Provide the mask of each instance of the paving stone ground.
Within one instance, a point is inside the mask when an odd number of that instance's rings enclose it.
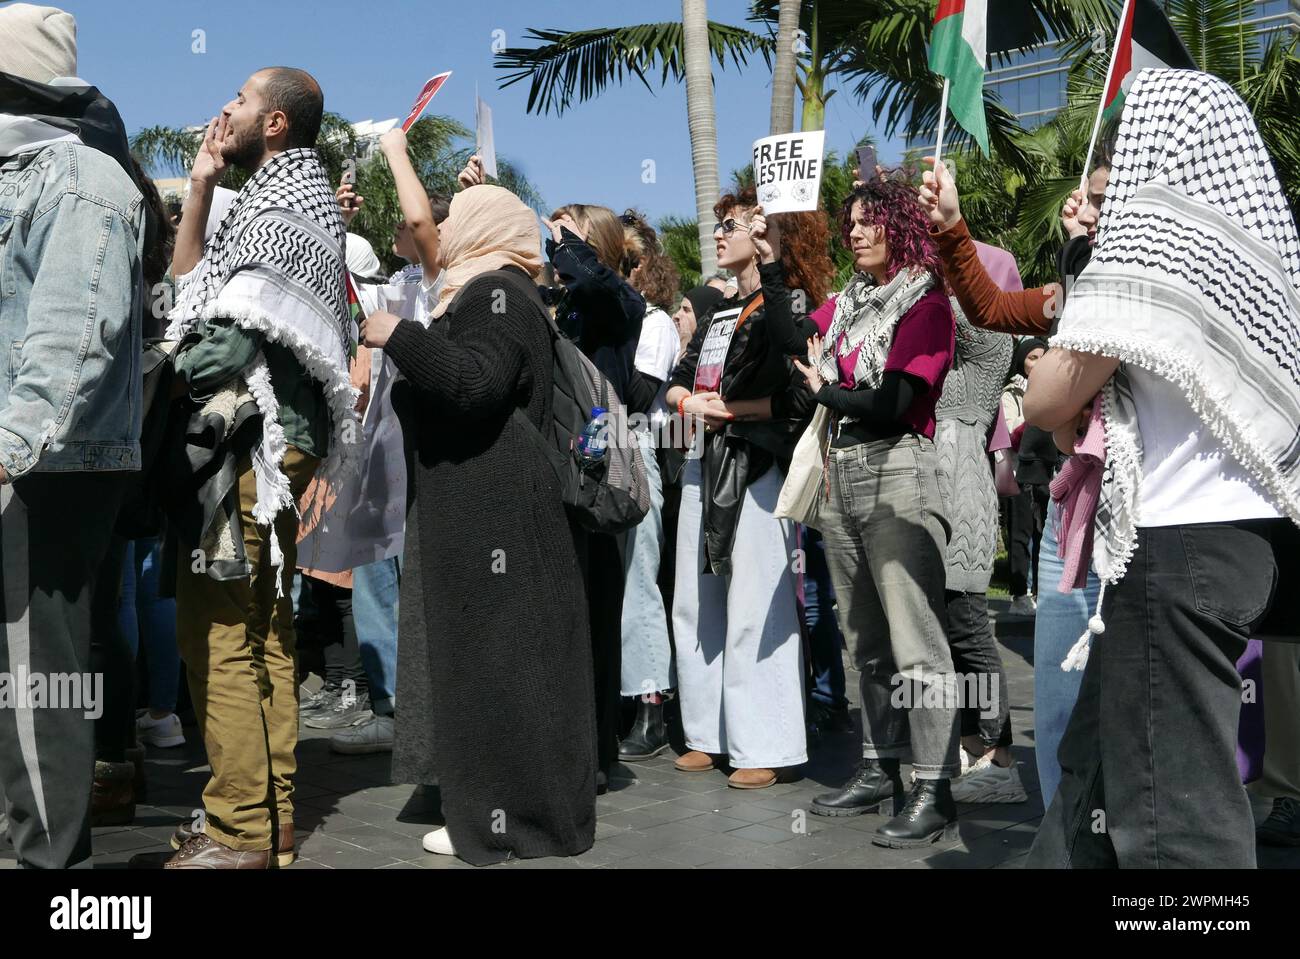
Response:
[[[996,626],[1007,673],[1016,757],[1029,798],[1025,803],[960,807],[959,838],[921,849],[891,850],[872,845],[869,837],[883,820],[875,815],[830,820],[805,813],[814,794],[838,785],[855,769],[860,756],[860,730],[835,736],[814,747],[800,779],[757,791],[732,790],[722,772],[688,774],[675,771],[671,753],[649,762],[619,766],[608,793],[597,800],[598,820],[595,846],[581,857],[512,861],[493,868],[517,869],[538,868],[1015,868],[1023,862],[1042,815],[1033,746],[1032,620],[1007,618],[1005,602],[990,601],[991,610],[1005,613]],[[472,869],[459,859],[423,853],[420,837],[439,825],[437,790],[391,784],[389,755],[341,756],[328,751],[329,732],[301,728],[296,823],[300,856],[293,869],[348,868]],[[134,853],[164,849],[178,821],[191,819],[209,774],[196,730],[188,728],[185,748],[148,750],[148,801],[139,805],[134,826],[94,830],[95,867],[122,868]],[[1300,851],[1260,849],[1260,866],[1299,866]],[[15,866],[12,850],[0,842],[0,868]],[[848,687],[856,702],[857,674],[850,671]]]

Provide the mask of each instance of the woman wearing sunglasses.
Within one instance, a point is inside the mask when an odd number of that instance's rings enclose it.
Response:
[[[955,319],[944,288],[941,263],[911,186],[879,176],[854,189],[841,211],[841,230],[858,272],[843,291],[809,316],[791,307],[781,260],[784,233],[759,216],[752,226],[775,351],[808,359],[797,363],[817,401],[830,409],[829,432],[816,526],[823,533],[841,629],[861,678],[863,761],[842,789],[816,797],[810,809],[821,816],[850,816],[869,812],[892,800],[893,817],[874,833],[874,844],[898,848],[926,845],[945,835],[957,817],[948,781],[958,773],[958,719],[955,677],[946,633],[945,564],[950,528],[942,498],[935,447],[936,405],[955,350]],[[911,758],[916,783],[905,799],[899,761]]]
[[[772,348],[755,249],[748,230],[757,202],[752,188],[722,198],[715,208],[718,264],[738,276],[738,292],[698,318],[698,327],[672,379],[666,398],[669,406],[704,430],[702,456],[686,460],[679,518],[673,621],[682,716],[689,751],[676,762],[679,771],[700,772],[730,765],[730,786],[755,790],[777,783],[781,770],[806,762],[803,674],[792,562],[794,524],[775,518],[774,509],[794,445],[813,406],[812,397],[786,357]],[[785,277],[815,303],[824,298],[833,269],[828,254],[828,231],[821,213],[787,216]]]

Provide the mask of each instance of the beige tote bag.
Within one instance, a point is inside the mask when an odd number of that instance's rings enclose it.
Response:
[[[789,519],[813,528],[820,528],[818,514],[825,488],[825,455],[828,442],[829,408],[819,403],[807,428],[796,445],[788,474],[781,490],[775,512],[776,517]]]

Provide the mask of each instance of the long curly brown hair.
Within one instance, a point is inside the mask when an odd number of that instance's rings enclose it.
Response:
[[[650,304],[670,312],[676,307],[681,274],[671,259],[663,253],[662,245],[656,232],[643,215],[634,209],[629,209],[621,216],[625,234],[625,249],[623,273]]]
[[[819,210],[810,212],[774,214],[767,217],[768,221],[776,225],[779,231],[781,258],[787,285],[791,290],[801,290],[807,298],[807,309],[809,313],[826,300],[836,270],[830,256],[830,233],[825,213]],[[758,205],[755,188],[748,185],[737,192],[724,195],[714,207],[714,213],[720,222],[737,208],[750,212]]]

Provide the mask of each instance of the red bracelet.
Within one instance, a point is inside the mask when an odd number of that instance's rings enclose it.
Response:
[[[683,418],[685,417],[684,402],[694,394],[688,393],[679,400],[678,407],[678,411],[679,417]]]

